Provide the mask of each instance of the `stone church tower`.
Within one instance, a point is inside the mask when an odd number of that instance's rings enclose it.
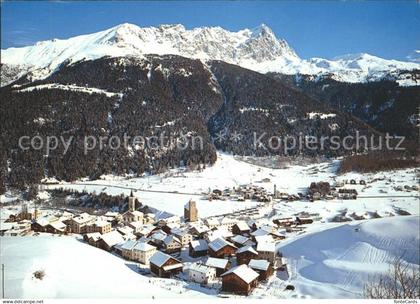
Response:
[[[136,206],[135,202],[136,198],[133,195],[133,193],[132,190],[128,199],[128,211],[132,212],[136,210]]]
[[[190,199],[188,203],[184,206],[184,217],[185,221],[194,222],[198,220],[198,211],[196,206],[196,202]]]

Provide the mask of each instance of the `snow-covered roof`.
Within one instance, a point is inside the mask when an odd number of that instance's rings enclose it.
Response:
[[[218,220],[214,218],[208,218],[210,219],[206,219],[205,221],[208,226],[218,226],[220,224]]]
[[[251,235],[256,236],[263,236],[269,234],[270,232],[264,229],[260,229],[262,228],[258,229],[255,231],[251,233]]]
[[[248,245],[249,246],[245,246],[240,248],[236,251],[237,255],[239,253],[248,252],[246,251],[253,253],[257,255],[258,253],[252,246]]]
[[[175,229],[171,229],[171,233],[179,237],[181,236],[181,237],[186,235],[190,233],[186,230],[178,228],[173,228]]]
[[[258,243],[265,243],[269,242],[270,243],[274,241],[273,237],[270,235],[264,235],[260,236],[255,236],[255,241]]]
[[[202,264],[195,263],[189,266],[189,270],[192,270],[200,273],[205,274],[209,273],[213,268]]]
[[[234,237],[230,238],[231,241],[235,243],[242,244],[243,244],[249,240],[250,239],[241,235],[235,235]]]
[[[168,235],[164,232],[162,231],[158,231],[154,233],[151,236],[152,239],[160,241],[164,241],[164,240],[167,236]]]
[[[52,222],[48,225],[51,225],[54,229],[62,231],[66,229],[66,225],[63,222],[59,221],[56,221]]]
[[[204,251],[208,250],[208,245],[206,241],[202,239],[198,239],[200,240],[195,240],[190,242],[190,244],[194,251]]]
[[[139,229],[143,227],[143,223],[139,221],[137,221],[129,223],[129,226],[135,229]]]
[[[246,222],[244,221],[238,221],[236,224],[237,227],[242,231],[250,230],[250,228]]]
[[[102,235],[101,238],[107,245],[111,247],[117,244],[124,242],[124,240],[121,234],[114,230],[114,231],[109,232]]]
[[[226,272],[221,275],[222,276],[224,276],[232,273],[236,275],[248,284],[257,278],[258,278],[259,274],[252,269],[246,265],[242,264],[242,265],[232,268]]]
[[[259,242],[257,245],[257,251],[274,252],[275,252],[275,243],[265,242]]]
[[[210,231],[207,233],[209,241],[213,241],[218,238],[228,238],[233,236],[232,232],[230,232],[227,228],[221,227],[219,227],[219,228],[213,231]]]
[[[251,259],[248,265],[250,267],[254,269],[256,269],[266,271],[269,269],[270,263],[268,261],[264,260]]]
[[[166,254],[160,251],[158,251],[150,258],[150,262],[158,267],[160,267],[166,263],[170,258],[174,259],[179,262],[179,261],[169,255]]]
[[[96,241],[100,239],[102,235],[98,232],[93,232],[95,233],[90,233],[86,234],[86,236],[89,240],[91,238],[95,241]]]
[[[101,220],[97,220],[94,224],[95,225],[98,227],[104,227],[110,224],[109,222]]]
[[[231,246],[235,248],[237,247],[235,246],[231,243],[222,238],[218,238],[210,242],[208,246],[214,251],[218,251],[226,246]]]
[[[128,235],[133,233],[134,230],[132,230],[134,229],[128,226],[124,226],[124,227],[117,228],[117,231],[124,235]]]
[[[225,269],[227,266],[229,261],[227,259],[223,259],[217,258],[209,257],[206,262],[205,264],[208,266],[212,267],[217,268]]]
[[[144,242],[139,242],[134,246],[133,250],[142,251],[142,252],[149,251],[155,249],[156,249],[156,247]]]
[[[181,242],[176,236],[172,235],[168,235],[168,237],[167,235],[163,241],[165,245],[168,245],[172,243],[173,242],[181,243]]]
[[[137,243],[137,241],[133,240],[129,240],[125,242],[119,247],[123,250],[132,250]]]

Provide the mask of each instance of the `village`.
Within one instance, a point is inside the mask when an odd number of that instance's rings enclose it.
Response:
[[[292,217],[285,217],[275,212],[274,204],[280,202],[294,204],[295,201],[304,201],[316,204],[318,200],[327,201],[331,199],[357,200],[359,192],[363,192],[373,181],[349,179],[337,182],[312,182],[302,193],[290,194],[279,191],[275,184],[271,193],[261,185],[251,184],[240,185],[230,188],[212,189],[202,198],[210,204],[214,201],[223,201],[227,204],[231,201],[251,201],[258,202],[256,206],[213,216],[201,217],[196,202],[191,199],[183,205],[183,216],[173,215],[161,217],[154,213],[153,209],[145,208],[132,192],[125,198],[126,204],[125,211],[108,211],[100,215],[59,209],[48,212],[24,202],[19,211],[13,214],[1,225],[0,236],[38,236],[45,234],[73,236],[92,246],[109,252],[135,264],[139,275],[193,283],[212,291],[216,294],[228,296],[232,294],[247,296],[261,285],[267,286],[274,278],[283,280],[283,290],[294,290],[294,286],[287,282],[293,271],[293,265],[288,265],[288,259],[279,250],[279,244],[286,239],[305,232],[307,226],[322,220],[318,213],[301,212]],[[416,186],[403,187],[394,191],[414,191]]]
[[[29,207],[27,203],[22,204],[20,212],[11,215],[2,225],[0,232],[2,236],[37,236],[41,234],[70,235],[78,237],[88,244],[117,255],[127,260],[138,263],[138,273],[161,278],[173,278],[196,283],[223,293],[243,295],[249,295],[260,282],[268,282],[273,275],[288,278],[288,270],[281,253],[275,248],[279,242],[287,237],[288,232],[303,230],[302,225],[313,223],[312,218],[278,218],[271,221],[260,215],[257,210],[243,210],[238,214],[210,217],[201,220],[195,201],[191,200],[184,205],[184,216],[171,216],[158,220],[154,213],[144,213],[138,210],[141,204],[132,193],[127,198],[128,210],[123,213],[109,211],[99,217],[85,212],[77,214],[66,211],[58,211],[53,214],[43,215],[41,210],[36,207]],[[272,200],[272,195],[267,194],[266,205]],[[294,286],[285,286],[290,290]]]

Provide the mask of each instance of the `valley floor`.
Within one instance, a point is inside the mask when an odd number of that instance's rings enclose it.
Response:
[[[95,181],[80,180],[74,183],[63,183],[47,186],[51,188],[62,187],[72,189],[129,195],[131,189],[138,190],[133,193],[142,203],[151,207],[162,217],[168,214],[183,215],[183,207],[190,198],[196,200],[200,218],[236,212],[243,209],[254,208],[261,211],[258,216],[265,218],[294,216],[303,212],[318,215],[318,220],[307,226],[302,232],[288,234],[286,239],[279,242],[276,246],[286,259],[289,275],[287,279],[276,274],[268,283],[261,284],[253,291],[251,298],[362,298],[363,283],[376,274],[387,271],[393,259],[400,257],[412,267],[419,267],[419,194],[415,191],[396,190],[397,188],[417,184],[417,169],[409,169],[371,174],[350,173],[337,176],[336,171],[339,160],[303,166],[292,165],[284,169],[271,169],[241,161],[230,155],[219,153],[216,164],[199,172],[189,172],[179,169],[161,175],[133,178],[105,176]],[[21,237],[1,237],[1,255],[5,268],[5,289],[7,298],[56,298],[79,297],[108,298],[157,298],[218,296],[217,289],[204,288],[197,284],[174,279],[162,279],[140,275],[136,264],[124,260],[112,254],[85,244],[76,237],[66,236],[41,236]],[[272,204],[263,204],[252,201],[217,200],[209,201],[203,197],[210,189],[223,189],[251,183],[262,186],[271,192],[275,184],[278,190],[291,194],[302,192],[313,182],[326,181],[333,183],[350,179],[365,180],[367,185],[350,185],[360,193],[356,200],[283,201],[278,199]],[[34,278],[33,273],[39,270],[45,271],[45,277],[42,281]],[[8,209],[13,207],[2,207],[2,222],[8,215]],[[295,291],[283,291],[288,283],[296,287]],[[364,220],[355,221],[352,215],[363,216]],[[10,196],[2,196],[2,201],[13,200]],[[337,223],[337,216],[346,221]],[[47,192],[40,192],[41,196],[48,197]],[[402,210],[410,216],[400,216]]]

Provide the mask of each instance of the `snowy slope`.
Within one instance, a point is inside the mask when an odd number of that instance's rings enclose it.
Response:
[[[163,289],[149,282],[149,278],[143,276],[136,272],[136,265],[128,262],[105,251],[88,245],[71,237],[60,237],[41,236],[37,237],[0,237],[2,262],[5,266],[5,298],[143,298],[173,298],[182,296],[191,297],[205,297],[204,294],[193,291],[184,291],[184,295]],[[44,270],[45,276],[42,281],[32,277],[34,271]]]
[[[368,278],[387,271],[393,260],[400,257],[412,267],[419,267],[419,216],[401,217],[377,219],[342,225],[335,225],[307,233],[297,239],[280,243],[280,250],[287,259],[291,272],[290,283],[296,287],[299,294],[316,298],[353,298],[362,296],[363,287]]]
[[[246,29],[234,33],[218,27],[203,27],[187,30],[183,25],[162,25],[158,27],[152,27],[142,28],[132,24],[125,23],[103,31],[91,34],[79,36],[64,40],[58,39],[39,42],[32,46],[17,48],[11,48],[1,51],[2,63],[7,65],[4,73],[12,74],[3,85],[30,71],[30,78],[37,79],[45,77],[54,71],[63,63],[69,63],[81,60],[96,59],[105,56],[141,56],[145,54],[175,54],[190,58],[197,58],[203,60],[220,60],[264,73],[269,72],[278,72],[286,74],[306,74],[319,76],[332,74],[333,78],[340,81],[359,82],[381,79],[390,75],[397,77],[400,70],[411,70],[420,68],[420,64],[388,60],[366,54],[348,55],[330,60],[319,58],[304,60],[300,58],[285,40],[277,39],[271,29],[264,24],[252,30]],[[419,81],[411,79],[405,80],[404,85],[418,85]]]

